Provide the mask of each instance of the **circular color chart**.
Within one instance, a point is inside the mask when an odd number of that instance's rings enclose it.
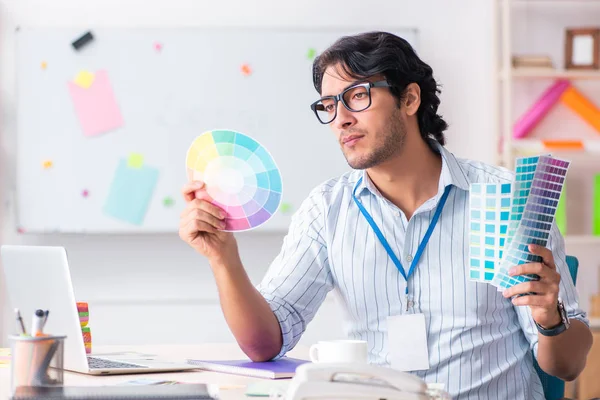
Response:
[[[214,130],[203,133],[194,140],[187,152],[186,161],[188,180],[199,180],[205,183],[206,190],[213,203],[224,210],[226,214],[224,231],[242,231],[254,229],[269,220],[280,206],[282,195],[282,182],[279,170],[269,152],[260,144],[249,136],[230,130]]]

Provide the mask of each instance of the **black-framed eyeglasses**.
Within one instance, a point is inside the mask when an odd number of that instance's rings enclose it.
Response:
[[[352,86],[335,96],[325,96],[313,103],[310,106],[319,121],[323,124],[329,124],[336,118],[338,102],[341,102],[345,108],[352,112],[358,112],[366,110],[371,104],[371,88],[376,87],[392,87],[386,80],[381,81],[360,83]]]

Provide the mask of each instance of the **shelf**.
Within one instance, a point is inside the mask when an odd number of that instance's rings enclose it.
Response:
[[[510,4],[515,7],[567,7],[590,6],[600,6],[600,0],[509,0]],[[498,4],[503,5],[508,0],[501,0]]]
[[[513,149],[527,152],[565,152],[583,154],[593,154],[595,155],[600,153],[600,139],[596,140],[584,140],[580,141],[576,140],[572,141],[548,140],[547,141],[532,139],[511,139],[511,146]],[[560,145],[562,141],[565,145]]]
[[[590,235],[571,235],[567,234],[565,237],[565,241],[568,245],[583,244],[591,244],[600,245],[600,236]]]
[[[600,318],[587,318],[589,319],[590,327],[594,329],[600,329]]]
[[[582,80],[600,80],[600,70],[578,70],[546,69],[514,69],[510,71],[510,78],[519,79],[557,79]],[[501,72],[499,78],[503,80],[507,78],[506,73]]]

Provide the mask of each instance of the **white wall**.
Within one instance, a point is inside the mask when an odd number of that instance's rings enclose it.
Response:
[[[98,26],[277,26],[312,27],[347,26],[383,29],[387,27],[414,26],[420,30],[420,54],[433,68],[443,90],[441,112],[450,123],[449,148],[461,156],[495,163],[495,101],[493,27],[493,0],[395,0],[340,0],[264,1],[234,0],[222,1],[174,0],[169,1],[147,0],[2,0],[0,19],[0,79],[2,114],[1,122],[4,191],[10,188],[15,150],[14,109],[15,102],[14,29],[16,24],[24,26],[79,26],[83,28]],[[66,246],[69,251],[77,299],[91,302],[91,325],[95,344],[132,343],[227,341],[232,339],[218,307],[214,282],[205,260],[181,243],[176,234],[148,236],[37,236],[17,235],[14,230],[11,207],[2,207],[2,243],[57,244]],[[238,237],[243,260],[254,282],[258,282],[280,247],[283,234],[245,234]],[[318,339],[341,335],[339,314],[334,303],[329,301],[309,329],[303,340],[308,343]],[[0,346],[8,331],[13,329],[12,316],[5,307],[5,325],[0,328]]]

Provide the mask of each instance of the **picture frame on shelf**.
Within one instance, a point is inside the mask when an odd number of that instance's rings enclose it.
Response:
[[[570,70],[587,70],[600,69],[600,27],[596,28],[570,28],[566,30],[565,39],[565,69]]]

